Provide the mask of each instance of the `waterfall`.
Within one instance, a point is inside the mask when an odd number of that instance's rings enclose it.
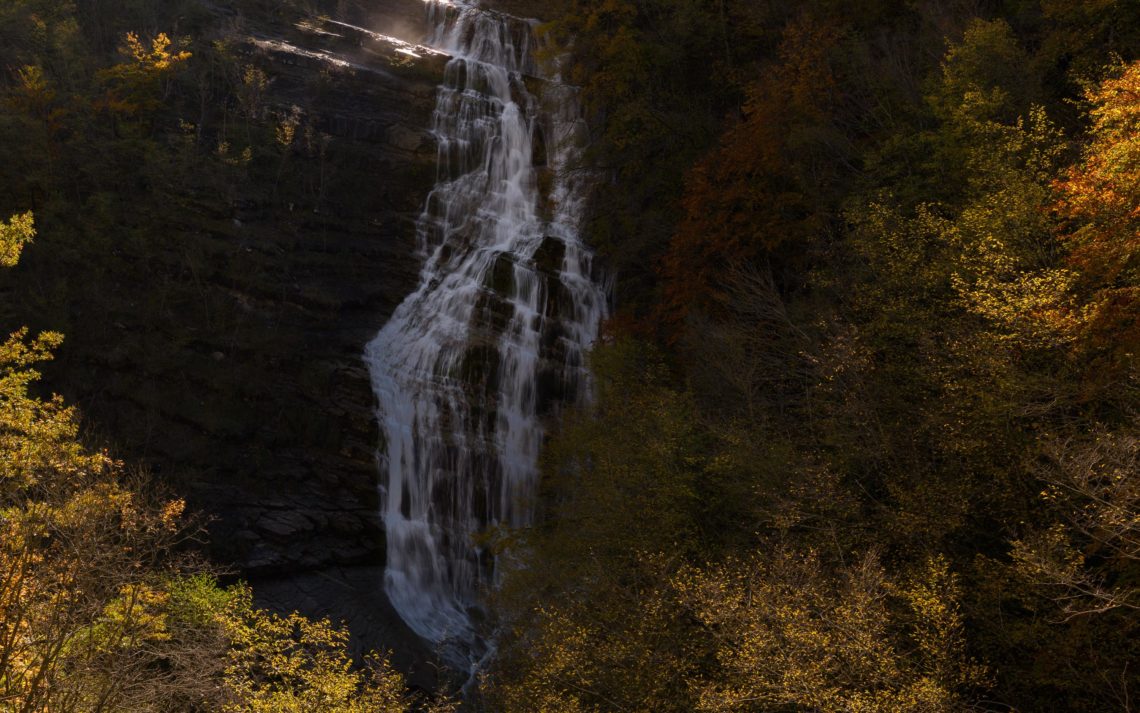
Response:
[[[582,397],[587,376],[582,353],[593,342],[606,309],[606,291],[594,272],[592,253],[581,243],[580,227],[587,177],[574,166],[586,136],[573,88],[561,85],[557,77],[540,78],[532,23],[460,3],[429,0],[428,9],[434,29],[429,45],[452,55],[438,92],[432,130],[438,143],[437,180],[417,224],[418,247],[424,261],[419,283],[365,350],[378,406],[383,517],[387,534],[386,592],[397,611],[417,634],[438,645],[470,649],[477,638],[470,618],[479,590],[495,583],[495,558],[473,536],[490,528],[525,526],[531,521],[544,419],[556,416],[559,405]],[[545,86],[538,97],[527,87]]]

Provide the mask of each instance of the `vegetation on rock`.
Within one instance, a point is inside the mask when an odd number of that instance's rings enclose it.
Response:
[[[43,401],[29,391],[40,377],[33,365],[50,358],[63,336],[49,331],[29,340],[27,330],[19,330],[0,346],[0,709],[7,711],[167,711],[208,710],[254,712],[453,710],[450,706],[423,707],[408,694],[403,678],[381,657],[373,656],[366,670],[357,670],[347,649],[348,635],[325,621],[310,621],[296,614],[283,617],[255,608],[247,585],[222,586],[187,545],[200,532],[183,517],[185,502],[161,496],[143,475],[131,472],[104,453],[91,452],[80,444],[78,414],[57,396]],[[35,232],[31,213],[15,216],[0,230],[0,248],[11,265]]]

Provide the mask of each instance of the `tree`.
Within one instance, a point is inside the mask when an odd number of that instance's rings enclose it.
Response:
[[[31,366],[51,357],[51,350],[61,344],[61,335],[49,332],[27,341],[27,330],[18,330],[0,348],[0,615],[0,699],[8,709],[19,711],[74,711],[121,707],[148,710],[163,697],[155,691],[167,683],[177,688],[189,671],[155,669],[168,642],[157,610],[165,599],[161,581],[196,567],[192,559],[174,551],[191,533],[181,522],[183,503],[131,486],[124,467],[103,453],[91,453],[78,442],[78,415],[57,396],[43,402],[29,393],[30,386],[41,376]],[[33,234],[31,213],[9,222],[2,232],[6,262],[14,263],[19,249]]]
[[[689,400],[666,385],[666,370],[651,348],[625,338],[593,354],[598,392],[596,404],[569,418],[544,458],[544,516],[539,527],[513,535],[506,555],[520,566],[509,569],[503,591],[494,598],[502,633],[501,654],[490,679],[492,704],[503,711],[692,710],[681,673],[700,657],[690,655],[689,625],[679,614],[669,577],[678,564],[700,547],[702,525],[699,520],[704,460],[701,431],[693,421]],[[528,567],[527,562],[542,562],[542,567]]]
[[[681,598],[716,641],[716,669],[691,682],[698,695],[697,710],[713,713],[778,710],[819,711],[857,711],[871,713],[949,713],[965,709],[986,679],[984,669],[971,661],[965,653],[964,622],[958,603],[962,590],[944,558],[932,558],[909,579],[892,581],[872,553],[831,574],[815,552],[798,553],[777,547],[740,561],[680,573],[677,585]]]
[[[380,657],[373,656],[366,670],[356,669],[347,648],[347,633],[324,621],[310,621],[295,613],[283,617],[254,608],[248,586],[220,588],[207,566],[187,548],[200,531],[184,518],[184,501],[163,496],[140,474],[133,474],[104,452],[92,452],[80,443],[78,413],[55,395],[44,402],[29,390],[41,376],[32,366],[51,357],[63,336],[49,331],[29,340],[23,328],[0,344],[0,710],[24,713],[42,712],[223,710],[238,713],[306,711],[403,713],[410,710],[453,711],[451,704],[426,705],[408,695],[403,679]],[[31,212],[0,224],[0,258],[10,267],[36,232]]]
[[[1051,442],[1047,450],[1048,458],[1038,470],[1045,487],[1040,496],[1046,509],[1061,516],[1053,525],[1027,533],[1014,544],[1013,556],[1019,573],[1042,588],[1045,595],[1053,599],[1066,618],[1104,613],[1119,608],[1140,610],[1140,588],[1135,585],[1133,577],[1140,568],[1140,440],[1135,423],[1116,432],[1100,428],[1088,437]]]
[[[1140,345],[1140,171],[1140,62],[1114,67],[1109,77],[1085,91],[1085,99],[1090,106],[1091,131],[1080,162],[1055,183],[1060,196],[1056,208],[1066,225],[1061,237],[1068,251],[1067,262],[1079,275],[1076,289],[1081,298],[1080,337],[1086,348],[1103,356],[1099,363],[1114,366],[1113,373],[1133,365],[1135,354]]]
[[[729,35],[736,26],[729,22],[723,0],[661,0],[651,3],[628,0],[569,0],[560,16],[545,29],[560,52],[568,52],[572,59],[565,74],[570,83],[579,86],[592,137],[583,167],[595,171],[608,188],[597,192],[588,219],[592,242],[620,272],[625,309],[639,319],[646,317],[656,288],[656,264],[674,229],[685,172],[696,157],[708,150],[729,97],[736,95],[737,76],[729,64]]]
[[[131,117],[149,113],[160,107],[170,92],[170,79],[180,66],[193,56],[190,52],[182,50],[172,50],[173,41],[164,33],[157,34],[148,42],[143,42],[135,32],[127,32],[119,51],[123,61],[99,72],[108,89],[104,102],[106,108],[113,113]]]
[[[839,83],[833,57],[841,39],[841,30],[831,23],[814,21],[806,16],[785,27],[778,60],[747,85],[742,120],[726,130],[719,147],[697,163],[688,174],[683,201],[684,215],[662,261],[667,317],[676,327],[694,310],[723,310],[729,269],[780,252],[807,252],[806,246],[826,230],[827,208],[819,199],[835,181],[836,152],[842,155],[844,140],[833,127]]]
[[[931,99],[938,111],[946,117],[965,110],[976,119],[1010,123],[1027,111],[1039,92],[1037,76],[1025,70],[1029,65],[1029,57],[1008,23],[1001,18],[990,21],[974,18],[969,23],[960,42],[952,43],[942,61],[940,86]]]
[[[0,266],[7,267],[13,267],[18,261],[23,248],[35,238],[34,215],[30,212],[13,216],[6,222],[0,222]]]
[[[348,653],[348,633],[332,626],[328,620],[313,621],[295,613],[281,616],[254,608],[250,591],[246,586],[227,590],[225,606],[218,613],[229,642],[228,665],[225,671],[225,684],[230,695],[222,709],[228,713],[307,713],[311,711],[334,713],[402,713],[413,710],[429,713],[453,713],[457,706],[448,702],[426,704],[408,693],[403,677],[392,669],[385,658],[371,654],[363,668],[357,667]]]

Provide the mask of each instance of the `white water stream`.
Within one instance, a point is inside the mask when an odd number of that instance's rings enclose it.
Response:
[[[495,558],[476,543],[476,534],[498,526],[520,527],[531,521],[544,419],[556,415],[559,404],[581,397],[587,379],[582,354],[594,340],[606,309],[606,291],[594,271],[591,252],[580,241],[580,227],[587,177],[573,169],[586,138],[574,91],[554,81],[538,81],[530,23],[465,4],[432,0],[427,4],[435,32],[426,44],[452,55],[437,97],[433,131],[438,143],[438,178],[418,223],[418,247],[424,259],[419,284],[366,349],[383,440],[380,458],[383,515],[387,534],[386,592],[403,619],[423,638],[470,658],[478,638],[470,619],[482,589],[495,583]],[[536,97],[527,87],[545,86]]]

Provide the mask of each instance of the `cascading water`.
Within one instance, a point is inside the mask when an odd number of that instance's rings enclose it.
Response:
[[[418,223],[418,247],[424,258],[420,284],[366,348],[381,428],[382,507],[387,534],[386,591],[396,609],[417,634],[467,658],[477,641],[469,615],[481,587],[494,583],[495,558],[476,544],[474,534],[496,526],[518,527],[528,523],[535,494],[543,418],[582,393],[585,377],[582,352],[593,342],[606,307],[606,291],[593,274],[592,255],[581,242],[579,232],[586,177],[571,168],[585,138],[573,89],[545,80],[541,101],[528,90],[528,80],[539,73],[532,56],[533,32],[528,22],[465,4],[432,0],[428,5],[435,31],[429,45],[453,55],[438,93],[433,128],[438,144],[438,179]]]

